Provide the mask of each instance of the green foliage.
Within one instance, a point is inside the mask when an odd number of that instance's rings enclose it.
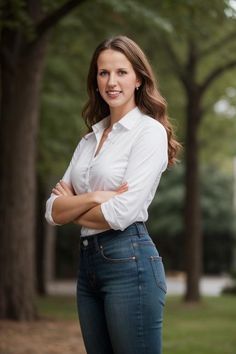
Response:
[[[225,173],[223,173],[214,166],[208,165],[201,168],[201,201],[203,217],[203,224],[204,234],[210,234],[214,235],[224,233],[233,234],[232,188],[232,178]],[[173,169],[168,170],[162,177],[158,191],[150,208],[150,216],[152,221],[150,223],[151,230],[158,235],[168,235],[173,237],[177,234],[183,234],[183,228],[184,183],[184,171],[183,166],[179,165]],[[220,225],[217,221],[221,219]]]
[[[236,156],[236,96],[233,86],[230,86],[230,82],[232,78],[236,79],[236,73],[227,73],[229,74],[217,83],[212,91],[208,96],[208,101],[210,106],[200,128],[199,135],[200,136],[199,140],[201,148],[201,159],[205,164],[209,161],[220,169],[224,170],[230,175],[232,175],[232,161],[234,156]],[[228,88],[222,90],[223,85]],[[213,102],[212,106],[210,102]]]
[[[186,43],[190,29],[196,38],[199,49],[204,50],[232,29],[235,20],[225,15],[226,2],[215,0],[210,9],[209,4],[203,1],[193,1],[183,0],[179,2],[167,1],[161,1],[157,7],[156,1],[147,0],[144,5],[142,1],[123,1],[123,2],[100,0],[101,1],[85,2],[75,11],[61,22],[54,31],[47,63],[43,94],[42,120],[40,138],[41,174],[54,174],[58,176],[62,174],[77,143],[85,129],[80,113],[83,105],[86,100],[86,76],[91,55],[96,45],[106,37],[122,33],[130,36],[139,43],[148,55],[159,80],[159,86],[169,105],[169,112],[177,129],[178,135],[183,141],[185,125],[184,121],[186,100],[183,89],[173,72],[170,60],[163,47],[163,39],[168,38],[179,56],[181,63],[185,66],[186,56]],[[222,119],[218,125],[220,119],[212,121],[213,109],[214,105],[222,96],[222,92],[228,85],[233,87],[234,77],[231,73],[227,80],[221,80],[207,96],[204,102],[206,107],[210,107],[200,132],[201,149],[204,160],[211,158],[220,165],[225,163],[229,167],[228,148],[233,147],[233,137],[236,132],[236,126]],[[200,81],[217,61],[222,61],[226,60],[226,55],[214,55],[204,57],[198,72]],[[217,148],[216,140],[210,137],[216,133],[223,127],[228,127]],[[228,54],[233,54],[234,45],[230,41],[227,45]],[[47,11],[55,7],[57,2],[50,3],[45,1]]]
[[[233,182],[232,177],[230,177],[225,174],[221,173],[215,168],[208,166],[203,169],[202,174],[202,205],[204,225],[204,234],[209,234],[213,236],[213,237],[218,234],[233,234],[233,211],[232,207],[233,203],[232,197],[233,189]]]
[[[2,0],[0,6],[0,30],[6,28],[19,31],[19,33],[23,33],[29,39],[33,37],[34,26],[31,18],[28,13],[25,0],[13,0],[9,1],[5,0]]]
[[[85,2],[66,18],[53,30],[46,67],[42,96],[41,125],[39,140],[39,151],[38,172],[45,184],[50,184],[50,180],[60,178],[69,162],[74,149],[86,128],[81,116],[81,110],[86,100],[86,78],[90,59],[94,49],[100,41],[109,36],[125,33],[139,43],[148,56],[158,79],[161,92],[167,100],[169,113],[177,130],[177,135],[183,142],[185,134],[186,93],[174,69],[171,56],[166,52],[165,43],[169,43],[175,52],[182,70],[186,70],[189,39],[193,40],[198,51],[202,55],[196,74],[197,83],[202,82],[213,68],[236,56],[236,40],[223,40],[235,32],[235,18],[230,12],[230,1],[215,0],[211,2],[183,0],[176,2],[168,0],[157,2],[153,0],[141,1],[114,1],[99,0]],[[220,113],[216,110],[217,102],[225,100],[235,107],[235,97],[229,97],[229,88],[235,87],[236,71],[232,70],[214,83],[203,99],[205,114],[199,132],[202,190],[203,226],[205,237],[211,237],[207,247],[212,248],[213,240],[219,249],[222,238],[232,235],[232,208],[231,193],[232,157],[236,155],[236,123],[235,116],[229,117],[226,112]],[[150,208],[150,223],[149,228],[165,253],[174,257],[176,253],[181,258],[183,239],[184,171],[182,164],[173,170],[167,171],[162,178],[158,193]],[[54,9],[60,2],[45,2],[45,12]],[[219,226],[219,217],[222,221]],[[214,48],[213,52],[208,48]]]
[[[204,238],[203,243],[203,250],[204,271],[208,273],[217,273],[231,270],[233,239],[233,219],[234,221],[232,206],[232,177],[218,169],[216,166],[204,165],[201,169],[201,204],[203,221],[202,225]],[[155,198],[149,209],[149,214],[148,229],[157,246],[160,253],[164,258],[167,269],[176,269],[183,270],[184,250],[184,167],[180,165],[165,172],[162,178]]]

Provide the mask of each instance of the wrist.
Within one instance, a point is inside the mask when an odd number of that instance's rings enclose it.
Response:
[[[100,201],[99,192],[98,194],[95,190],[94,192],[88,192],[89,201],[91,202],[92,206],[96,206],[100,204],[101,204],[101,199]]]

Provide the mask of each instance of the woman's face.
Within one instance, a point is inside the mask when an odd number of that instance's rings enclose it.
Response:
[[[123,53],[110,49],[106,49],[100,53],[97,62],[97,82],[99,91],[104,101],[109,105],[110,109],[113,113],[115,109],[122,110],[122,112],[127,112],[135,107],[135,91],[136,87],[140,86],[140,81],[137,77],[135,72],[130,62]]]

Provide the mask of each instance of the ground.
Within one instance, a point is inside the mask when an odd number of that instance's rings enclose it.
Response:
[[[236,296],[231,295],[223,296],[204,296],[198,304],[187,304],[183,302],[183,298],[179,296],[168,296],[166,302],[163,329],[163,353],[168,354],[235,354],[236,342],[235,330],[236,316]],[[76,306],[75,296],[58,296],[55,295],[38,298],[37,303],[38,312],[40,320],[29,323],[25,322],[21,323],[12,321],[0,321],[0,354],[86,354],[81,336]]]
[[[19,323],[11,321],[0,321],[0,354],[73,354],[86,354],[80,332],[78,321],[70,320],[63,321],[59,320],[41,320],[36,322],[26,323]]]

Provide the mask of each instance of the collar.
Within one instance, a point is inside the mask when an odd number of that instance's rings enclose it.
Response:
[[[137,106],[134,108],[122,117],[118,122],[114,123],[113,127],[116,127],[114,126],[119,125],[123,127],[128,130],[131,130],[135,125],[138,121],[142,115],[142,113],[138,107]],[[92,126],[94,133],[96,133],[102,130],[108,126],[108,123],[110,119],[110,116],[107,116],[97,123]]]

